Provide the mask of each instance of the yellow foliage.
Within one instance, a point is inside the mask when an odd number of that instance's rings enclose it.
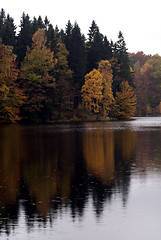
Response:
[[[22,104],[25,99],[25,98],[22,91],[21,91],[17,82],[18,70],[15,61],[16,57],[12,52],[13,47],[4,45],[1,39],[0,40],[0,120],[7,122],[9,121],[13,122],[20,119],[18,115],[19,111],[19,108]]]
[[[140,68],[140,73],[143,74],[149,70],[149,69],[153,69],[152,65],[147,62],[142,66],[141,70]]]
[[[103,87],[102,84],[103,78],[99,71],[95,69],[90,72],[90,73],[85,76],[85,83],[82,88],[81,92],[82,92],[83,101],[86,109],[90,112],[99,113],[100,111],[100,105],[102,98],[102,91]]]
[[[85,108],[88,112],[101,113],[104,117],[107,116],[109,111],[110,105],[114,99],[113,97],[112,88],[113,75],[112,74],[111,65],[108,60],[103,61],[103,60],[99,62],[98,70],[94,69],[88,74],[85,77],[85,83],[82,88],[82,96]]]

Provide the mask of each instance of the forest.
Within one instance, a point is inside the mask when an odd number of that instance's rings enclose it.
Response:
[[[43,20],[41,16],[30,19],[28,14],[23,13],[21,18],[19,28],[15,25],[14,20],[10,15],[5,13],[4,9],[1,9],[0,14],[0,122],[7,123],[19,122],[24,123],[42,123],[60,121],[77,121],[92,120],[121,119],[128,119],[133,116],[152,116],[160,115],[161,111],[161,56],[157,55],[147,55],[142,52],[133,53],[129,53],[126,44],[122,31],[118,32],[118,39],[116,42],[110,41],[100,31],[95,21],[93,19],[86,38],[82,32],[77,22],[72,23],[68,21],[64,29],[59,29],[57,25],[53,26],[50,22],[47,17]]]

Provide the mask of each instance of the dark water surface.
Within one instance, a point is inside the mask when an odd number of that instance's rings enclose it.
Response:
[[[114,122],[71,124],[36,126],[0,125],[0,240],[9,239],[14,240],[21,239],[26,240],[35,239],[42,240],[46,239],[63,240],[152,240],[161,240],[161,118],[137,118],[132,121],[126,122]]]

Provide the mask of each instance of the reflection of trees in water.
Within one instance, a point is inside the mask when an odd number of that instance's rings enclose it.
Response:
[[[15,224],[17,224],[18,220],[18,202],[20,182],[20,170],[21,150],[19,146],[20,146],[21,136],[21,131],[18,130],[20,129],[15,129],[12,125],[6,126],[4,124],[4,126],[0,128],[0,184],[0,228],[3,226],[8,234],[10,231],[10,227],[14,228]]]
[[[117,186],[118,191],[122,194],[123,205],[125,206],[127,201],[128,193],[130,185],[131,170],[131,166],[133,159],[134,161],[134,156],[136,148],[136,132],[127,130],[123,130],[125,131],[119,131],[115,133],[115,164],[116,168],[115,175],[115,183]]]
[[[3,201],[3,192],[0,198],[0,202],[3,206],[3,211],[1,211],[1,218],[7,218],[0,227],[2,229],[5,227],[9,232],[9,228],[17,223],[19,216],[19,209],[21,208],[25,211],[26,221],[29,229],[33,227],[34,222],[39,222],[45,227],[46,221],[53,221],[65,209],[70,211],[72,217],[74,218],[83,216],[88,201],[92,198],[95,211],[97,216],[100,216],[104,208],[105,202],[110,202],[114,194],[122,194],[125,204],[130,182],[130,171],[131,161],[135,148],[135,142],[136,136],[134,132],[127,131],[117,132],[101,130],[102,129],[87,131],[67,131],[62,133],[55,131],[31,128],[26,131],[22,128],[16,128],[13,133],[12,140],[9,140],[12,136],[6,131],[2,140],[1,138],[1,146],[5,145],[2,152],[1,169],[7,177],[7,184],[13,183],[8,187],[14,191],[9,192],[5,201]],[[0,183],[5,188],[3,181],[4,175],[1,176]],[[6,153],[9,152],[9,158]],[[14,174],[9,174],[14,171]]]
[[[154,131],[140,131],[142,132],[138,132],[138,134],[136,146],[137,150],[136,155],[136,164],[138,171],[139,173],[140,171],[140,177],[145,177],[148,171],[154,171],[152,170],[159,171],[161,170],[161,131],[159,135],[158,133],[160,132]]]

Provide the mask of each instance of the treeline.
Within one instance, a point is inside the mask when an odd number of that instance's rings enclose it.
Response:
[[[0,120],[3,121],[46,122],[53,120],[79,119],[115,117],[113,118],[125,119],[134,115],[136,107],[136,93],[137,97],[137,111],[140,115],[152,112],[157,112],[160,101],[159,97],[154,101],[142,99],[138,78],[142,77],[141,73],[138,77],[136,70],[141,71],[142,66],[137,58],[137,54],[129,55],[127,51],[126,44],[122,32],[119,33],[117,42],[110,41],[101,33],[97,25],[94,20],[89,28],[88,39],[83,35],[79,26],[76,22],[73,25],[69,20],[64,29],[59,30],[58,26],[54,27],[50,22],[46,16],[43,21],[41,17],[30,19],[29,15],[23,13],[21,18],[19,31],[16,33],[17,28],[14,23],[14,19],[9,14],[6,16],[5,11],[1,8],[0,17],[0,116]],[[140,105],[147,105],[141,108]],[[145,107],[149,111],[144,111]],[[148,59],[152,57],[148,56]]]

